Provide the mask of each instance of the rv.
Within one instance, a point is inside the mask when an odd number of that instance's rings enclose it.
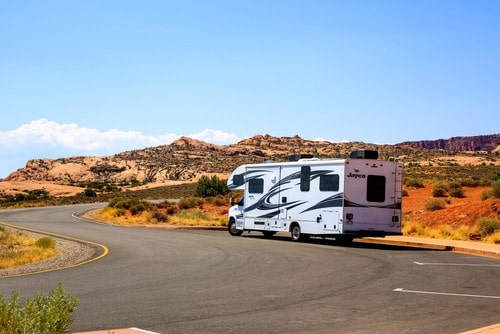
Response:
[[[231,197],[231,207],[228,214],[228,230],[231,235],[238,236],[245,231],[260,231],[268,238],[279,232],[289,232],[293,241],[302,241],[312,236],[321,237],[333,237],[337,240],[346,241],[367,236],[383,237],[389,235],[401,235],[402,180],[403,174],[403,163],[397,160],[391,161],[379,160],[377,151],[353,151],[348,159],[334,159],[302,158],[296,155],[294,161],[242,165],[235,169],[227,181],[227,185],[230,190],[243,190],[243,196],[237,204]]]

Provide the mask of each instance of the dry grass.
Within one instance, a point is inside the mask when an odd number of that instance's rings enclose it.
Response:
[[[89,218],[104,222],[120,225],[129,226],[135,225],[184,226],[225,226],[227,221],[227,206],[222,207],[205,203],[199,206],[187,209],[180,209],[174,210],[172,214],[167,213],[168,209],[157,209],[167,215],[168,221],[164,222],[160,222],[155,219],[152,211],[144,211],[140,214],[132,215],[130,211],[118,208],[108,207],[101,210],[96,210],[86,213]]]
[[[465,241],[470,240],[470,236],[477,234],[477,228],[464,225],[460,226],[456,228],[448,224],[441,225],[433,227],[424,225],[420,223],[414,222],[404,222],[402,231],[404,235],[424,237],[430,238],[443,239],[460,240]]]
[[[12,231],[0,227],[0,269],[13,267],[25,264],[39,262],[50,258],[56,255],[58,251],[55,246],[53,247],[40,247],[36,245],[37,240],[24,233]]]

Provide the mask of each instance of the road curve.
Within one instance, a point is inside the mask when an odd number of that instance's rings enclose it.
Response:
[[[242,333],[304,333],[388,333],[456,333],[500,322],[500,261],[453,253],[355,242],[350,246],[340,246],[331,241],[316,240],[309,243],[294,243],[285,238],[266,239],[255,233],[236,238],[219,231],[188,231],[117,227],[72,218],[73,213],[87,210],[97,205],[78,205],[72,206],[9,210],[0,210],[0,222],[71,236],[107,246],[109,254],[100,260],[78,267],[34,275],[0,279],[0,292],[7,296],[14,289],[29,297],[36,291],[45,293],[56,287],[58,282],[80,300],[76,313],[73,331],[84,331],[136,327],[163,333],[209,332]]]

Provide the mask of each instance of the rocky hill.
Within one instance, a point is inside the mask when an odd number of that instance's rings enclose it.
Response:
[[[195,180],[203,174],[228,174],[240,164],[262,162],[266,160],[286,161],[290,155],[295,153],[310,154],[322,158],[346,158],[353,149],[377,149],[381,158],[397,157],[404,158],[408,161],[419,161],[442,155],[442,151],[434,151],[415,147],[411,144],[402,143],[398,145],[378,145],[359,142],[335,143],[324,141],[314,141],[303,139],[298,136],[290,137],[275,137],[268,135],[258,135],[231,145],[223,146],[211,144],[185,137],[180,138],[171,144],[124,152],[112,156],[94,157],[75,157],[55,159],[41,159],[29,160],[24,168],[19,169],[8,176],[4,181],[45,181],[63,184],[72,184],[108,181],[120,184],[163,182],[168,180],[185,181]],[[468,149],[475,144],[463,142],[463,146]]]
[[[498,151],[500,144],[500,134],[495,134],[493,135],[488,135],[464,137],[454,137],[446,139],[415,141],[405,142],[397,144],[399,146],[409,146],[417,148],[434,149],[458,152],[475,151]]]

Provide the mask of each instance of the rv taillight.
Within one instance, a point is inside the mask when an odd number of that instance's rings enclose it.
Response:
[[[346,214],[346,218],[348,221],[352,221],[353,219],[353,214],[352,213],[348,213]]]

